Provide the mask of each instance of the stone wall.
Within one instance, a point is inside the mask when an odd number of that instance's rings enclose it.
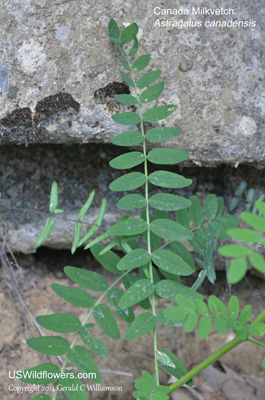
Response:
[[[264,95],[264,71],[265,67],[264,34],[265,0],[231,2],[222,0],[222,8],[232,8],[234,14],[215,16],[194,14],[191,9],[206,6],[216,10],[216,1],[190,1],[148,1],[140,2],[95,0],[53,0],[0,0],[0,189],[3,197],[0,216],[7,225],[1,227],[14,251],[31,252],[45,220],[45,216],[37,213],[7,211],[7,207],[31,208],[37,211],[47,211],[51,181],[58,181],[67,218],[74,218],[91,189],[96,188],[98,199],[105,195],[109,198],[106,226],[118,219],[115,194],[109,192],[108,185],[118,174],[109,168],[108,161],[122,150],[108,145],[114,135],[127,129],[111,120],[111,115],[125,109],[112,96],[116,93],[130,93],[129,87],[122,82],[119,72],[120,65],[113,45],[106,36],[109,19],[114,17],[121,28],[135,21],[139,26],[139,54],[152,53],[150,69],[162,69],[165,88],[157,104],[177,104],[179,109],[162,124],[182,127],[182,134],[163,145],[185,149],[190,152],[190,160],[185,166],[196,168],[188,171],[195,183],[185,194],[198,193],[202,195],[218,190],[220,195],[230,196],[236,185],[226,185],[230,178],[236,182],[255,176],[255,184],[264,187],[264,174],[252,172],[244,167],[239,172],[230,168],[245,164],[261,169],[265,166]],[[70,248],[73,225],[62,222],[47,245],[59,248]],[[204,27],[212,21],[244,21],[257,26],[237,28],[224,27],[216,28]],[[165,20],[195,24],[201,23],[202,27],[158,27]],[[182,9],[188,10],[188,15],[161,15],[163,9]],[[98,211],[99,199],[89,213],[92,223]]]
[[[115,50],[106,35],[109,19],[114,17],[121,27],[136,21],[140,28],[140,54],[152,53],[151,69],[161,68],[166,85],[158,104],[170,103],[179,105],[179,110],[168,119],[167,124],[181,126],[183,134],[170,142],[170,146],[181,147],[191,152],[191,161],[198,165],[253,163],[257,166],[264,166],[265,155],[264,110],[264,70],[265,66],[264,33],[265,2],[260,0],[233,2],[232,14],[216,16],[191,14],[193,8],[206,6],[216,10],[216,1],[157,1],[132,2],[117,0],[113,2],[103,0],[93,1],[73,0],[69,1],[1,0],[0,36],[0,143],[5,144],[110,142],[111,137],[123,129],[111,120],[111,115],[120,110],[120,106],[112,97],[113,93],[128,91],[128,87],[120,84],[119,63],[115,55]],[[205,27],[204,23],[217,20],[255,22],[256,27],[228,28]],[[194,24],[202,23],[201,27],[165,28],[157,26],[158,21],[166,20],[189,21]],[[187,9],[190,15],[157,15],[164,9]],[[232,2],[224,0],[221,7],[228,9]]]

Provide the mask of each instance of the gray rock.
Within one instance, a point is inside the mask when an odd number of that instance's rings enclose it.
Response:
[[[122,84],[118,70],[120,66],[115,54],[114,47],[106,36],[109,19],[114,16],[121,27],[136,21],[140,28],[140,54],[152,53],[151,69],[161,68],[166,85],[158,104],[173,103],[180,108],[165,122],[170,126],[181,126],[184,133],[165,145],[190,150],[192,162],[197,165],[213,166],[224,163],[237,166],[242,163],[252,163],[260,167],[265,166],[264,93],[263,79],[264,63],[264,1],[241,2],[233,6],[234,14],[215,16],[191,14],[191,8],[188,15],[154,15],[154,2],[149,1],[140,3],[115,1],[111,3],[101,0],[94,3],[77,0],[47,3],[34,0],[30,1],[1,1],[0,26],[1,30],[0,57],[0,144],[59,143],[109,143],[112,137],[125,129],[112,121],[111,115],[124,109],[112,98],[113,93],[129,91],[127,86]],[[206,28],[204,24],[213,21],[234,21],[255,21],[256,26],[239,28],[223,27]],[[189,21],[194,24],[202,21],[202,27],[164,28],[158,26],[162,20]],[[169,0],[166,4],[167,9],[177,8],[177,3]],[[216,9],[216,2],[210,1],[206,3],[211,9]],[[231,2],[224,0],[222,4],[223,8],[231,7]],[[180,2],[179,8],[189,8],[185,2]],[[198,2],[196,6],[204,6],[203,2]]]
[[[124,193],[110,191],[109,184],[119,176],[123,175],[125,171],[115,170],[109,167],[109,161],[114,157],[120,154],[121,150],[117,147],[106,145],[87,144],[89,145],[32,145],[27,147],[23,146],[0,146],[0,189],[2,196],[0,203],[0,240],[4,235],[12,250],[16,252],[30,253],[35,251],[34,244],[41,232],[49,212],[49,198],[52,181],[58,181],[59,207],[64,209],[66,213],[57,215],[58,221],[49,239],[45,242],[45,246],[60,249],[71,249],[74,230],[74,222],[81,207],[92,190],[96,189],[96,196],[87,214],[85,230],[89,229],[96,219],[103,196],[107,197],[107,208],[103,226],[99,233],[103,233],[107,227],[117,222],[124,215],[133,213],[120,210],[116,207],[116,203]],[[170,191],[176,194],[188,197],[195,193],[203,200],[207,194],[214,193],[225,198],[226,206],[230,201],[237,186],[247,175],[251,187],[256,187],[263,182],[264,178],[263,172],[252,168],[242,167],[235,169],[230,167],[204,168],[182,168],[174,166],[171,170],[193,180],[192,185],[186,188]],[[149,191],[150,196],[160,189],[150,184]],[[142,172],[142,165],[134,169]],[[261,194],[257,190],[256,199]],[[136,191],[141,192],[142,187]],[[138,215],[141,210],[136,210]]]

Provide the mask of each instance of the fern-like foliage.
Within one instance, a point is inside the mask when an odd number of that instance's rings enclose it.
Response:
[[[187,199],[172,193],[172,189],[184,188],[191,184],[191,180],[173,172],[163,169],[163,165],[175,165],[185,160],[189,155],[186,151],[164,147],[148,150],[151,144],[164,142],[180,134],[180,128],[156,124],[175,112],[177,106],[172,104],[146,108],[147,104],[157,99],[163,91],[164,82],[154,83],[161,75],[161,70],[152,70],[139,75],[150,63],[150,53],[135,57],[138,50],[138,25],[134,23],[126,27],[121,33],[113,18],[109,24],[109,37],[119,52],[119,59],[125,71],[120,71],[121,77],[131,88],[133,94],[116,94],[115,99],[124,105],[136,107],[134,111],[123,112],[111,116],[114,122],[135,128],[113,137],[114,145],[129,147],[129,151],[113,159],[110,166],[123,171],[142,166],[142,172],[134,171],[122,175],[110,184],[110,189],[117,192],[129,192],[118,201],[117,206],[124,211],[143,209],[139,217],[126,215],[100,235],[94,237],[102,223],[107,201],[103,199],[97,220],[85,235],[81,235],[85,217],[95,195],[93,191],[79,212],[75,226],[72,254],[80,246],[90,250],[97,261],[106,269],[116,275],[116,281],[110,285],[104,277],[93,271],[67,266],[64,270],[69,279],[81,288],[75,288],[57,284],[52,285],[53,292],[71,304],[90,311],[82,322],[75,315],[64,313],[40,316],[36,320],[42,327],[60,334],[74,333],[74,339],[70,342],[62,336],[50,336],[27,339],[27,345],[41,353],[53,356],[65,356],[61,368],[52,363],[40,364],[23,372],[22,381],[37,384],[56,383],[52,398],[46,394],[41,398],[56,400],[61,386],[69,400],[87,400],[88,396],[78,374],[82,373],[94,382],[99,383],[103,380],[94,359],[93,353],[105,358],[108,354],[105,342],[93,336],[93,325],[88,321],[92,315],[97,326],[110,338],[116,341],[121,338],[117,318],[123,319],[128,325],[124,340],[135,340],[152,331],[154,347],[154,375],[143,370],[142,379],[137,379],[134,398],[143,400],[168,399],[168,388],[159,384],[159,365],[178,380],[189,372],[175,355],[166,349],[159,349],[157,337],[157,324],[175,327],[183,326],[188,333],[195,328],[199,320],[199,334],[203,338],[209,334],[212,318],[217,332],[224,334],[228,325],[240,338],[245,338],[250,334],[261,334],[264,330],[263,324],[253,327],[246,325],[249,315],[249,309],[243,309],[238,320],[238,302],[232,297],[229,304],[229,316],[223,303],[214,296],[210,296],[207,308],[202,295],[196,291],[207,277],[213,285],[216,279],[214,263],[216,239],[228,240],[227,229],[236,228],[239,222],[237,217],[223,214],[224,200],[212,194],[208,194],[203,209],[197,195]],[[187,248],[187,242],[195,250],[201,270],[192,287],[188,287],[181,283],[181,277],[194,274],[196,269],[193,259]],[[55,214],[62,211],[58,207],[57,183],[53,183],[50,200],[50,213]],[[54,215],[48,221],[36,245],[40,245],[49,235],[57,220]],[[175,301],[179,305],[162,309],[157,314],[155,297]],[[150,185],[167,190],[149,196]],[[155,172],[149,173],[149,163],[161,166]],[[133,308],[137,304],[143,311],[135,317]],[[89,290],[101,293],[96,302]],[[142,186],[144,195],[130,192]],[[121,258],[112,249],[118,248],[124,253]],[[253,226],[261,221],[255,219],[255,223],[246,216]],[[99,243],[106,239],[110,242],[106,246]],[[130,148],[137,145],[142,146],[137,151]],[[146,132],[145,123],[153,124]],[[69,362],[72,369],[65,371]],[[185,382],[193,384],[190,377]],[[123,282],[124,289],[117,288]],[[108,299],[108,305],[102,302]],[[76,345],[78,339],[82,344]],[[35,400],[42,397],[34,396]]]
[[[233,284],[239,282],[245,275],[248,269],[248,264],[254,268],[260,273],[265,274],[265,261],[264,257],[265,241],[265,202],[260,201],[256,201],[255,206],[261,215],[256,215],[247,211],[241,212],[241,218],[248,227],[246,228],[230,229],[226,232],[231,238],[240,241],[240,244],[237,243],[225,245],[219,249],[219,253],[224,256],[234,258],[234,259],[230,265],[228,272],[228,280]]]

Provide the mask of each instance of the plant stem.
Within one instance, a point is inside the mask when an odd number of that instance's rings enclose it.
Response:
[[[169,386],[169,390],[167,394],[173,393],[172,392],[181,386],[186,383],[202,371],[213,363],[220,358],[225,354],[230,351],[244,341],[238,338],[235,338],[205,360],[190,371],[182,377],[176,382]]]
[[[265,348],[265,343],[263,343],[255,339],[249,337],[247,340],[252,343],[264,348]]]
[[[108,288],[97,301],[91,309],[84,321],[83,320],[82,326],[84,326],[85,325],[92,314],[94,309],[104,298],[111,289],[126,275],[131,271],[129,270],[125,272],[115,281],[115,282],[108,287]],[[60,373],[61,374],[63,373],[67,364],[69,356],[67,355],[61,368]],[[72,350],[79,336],[79,333],[77,333],[74,338],[70,346],[70,350],[71,348]],[[57,395],[59,386],[59,382],[56,386],[52,399],[52,400],[56,400]]]
[[[139,115],[141,120],[140,124],[141,128],[141,132],[144,138],[143,143],[144,165],[144,172],[146,180],[145,183],[145,189],[146,211],[147,235],[146,242],[147,240],[147,250],[150,255],[152,254],[151,244],[150,219],[149,214],[149,198],[148,177],[147,154],[146,143],[146,139],[144,129],[144,123],[141,109],[140,102],[134,75],[133,70],[131,67],[130,60],[127,54],[127,62],[131,69],[131,77],[134,84],[135,98],[136,96],[137,102]],[[156,327],[153,329],[154,349],[154,353],[155,371],[156,381],[157,387],[159,384],[159,370],[157,356],[157,332]],[[155,297],[154,292],[151,297],[152,311],[153,315],[156,317],[155,301]],[[151,282],[154,283],[153,269],[152,265],[152,261],[150,261],[149,266],[149,270]]]
[[[169,386],[169,390],[167,394],[171,393],[194,377],[217,360],[237,346],[245,341],[249,341],[256,344],[260,345],[261,343],[252,338],[248,338],[243,340],[237,337],[228,343],[201,363],[194,368],[182,377],[176,382]],[[255,326],[258,323],[265,319],[265,310],[263,310],[251,324]],[[265,344],[264,346],[261,347],[265,347]]]

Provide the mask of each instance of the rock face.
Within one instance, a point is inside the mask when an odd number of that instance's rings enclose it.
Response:
[[[65,214],[59,214],[57,223],[51,235],[45,243],[45,246],[60,249],[71,248],[74,231],[74,222],[81,207],[92,190],[96,189],[96,196],[87,214],[86,222],[90,224],[95,222],[103,196],[107,197],[107,208],[102,229],[99,233],[104,233],[105,229],[118,221],[124,215],[129,213],[116,208],[116,203],[123,194],[109,190],[109,184],[119,176],[123,175],[124,171],[115,170],[109,167],[109,161],[115,156],[120,155],[120,149],[106,145],[87,144],[89,145],[33,145],[28,147],[22,146],[0,146],[0,169],[2,200],[0,202],[0,241],[3,235],[14,252],[31,253],[35,251],[34,244],[42,230],[49,211],[49,197],[51,185],[54,180],[58,181],[59,207],[65,210]],[[210,193],[225,197],[225,205],[229,204],[237,186],[247,175],[250,187],[256,187],[262,183],[261,190],[264,190],[264,173],[249,167],[244,166],[234,169],[230,167],[204,168],[183,168],[174,166],[170,170],[192,179],[193,183],[189,187],[172,191],[172,193],[188,197],[195,193],[202,199]],[[155,185],[150,185],[149,192],[151,197],[158,189]],[[257,190],[256,197],[258,198],[260,194]],[[87,224],[86,231],[91,227]],[[141,193],[142,187],[137,190]],[[137,169],[141,171],[141,165]]]
[[[115,54],[115,50],[106,35],[109,19],[114,16],[120,26],[126,26],[132,22],[137,22],[140,28],[140,46],[139,55],[148,52],[152,54],[151,69],[162,68],[165,87],[158,104],[177,104],[180,108],[165,122],[170,126],[181,126],[184,133],[166,145],[183,148],[191,152],[191,160],[198,165],[253,163],[260,167],[264,166],[265,154],[264,105],[264,84],[262,77],[265,68],[264,47],[264,1],[238,2],[227,15],[205,15],[196,14],[186,2],[162,1],[159,6],[150,0],[141,3],[115,1],[110,3],[103,0],[85,2],[80,0],[46,2],[34,0],[30,1],[2,0],[0,20],[1,35],[0,48],[0,144],[63,143],[87,143],[92,142],[109,143],[112,136],[125,130],[112,121],[111,115],[123,109],[112,97],[114,93],[128,93],[129,88],[121,82],[118,70],[120,66]],[[212,21],[244,21],[251,24],[254,20],[256,27],[205,27]],[[162,15],[164,7],[169,10],[188,9],[188,15]],[[159,27],[165,20],[174,21],[179,27]],[[225,9],[231,8],[231,2],[224,0],[221,5]],[[181,21],[198,26],[180,28]],[[216,9],[216,2],[208,1],[207,8]],[[195,9],[206,6],[203,2],[197,0]]]

